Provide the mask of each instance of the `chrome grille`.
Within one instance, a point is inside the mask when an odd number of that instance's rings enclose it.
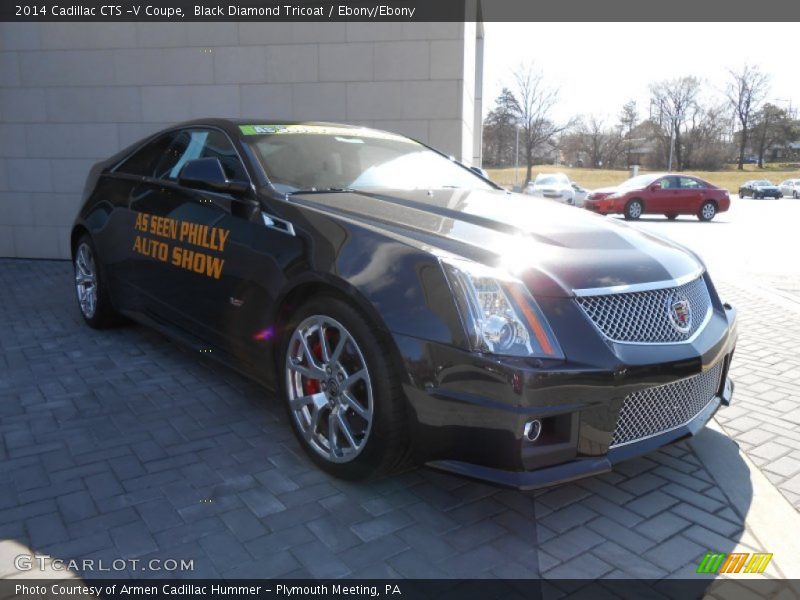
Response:
[[[719,389],[723,363],[721,360],[717,365],[698,375],[665,385],[645,389],[627,396],[624,401],[614,433],[611,446],[624,444],[673,429],[688,422],[707,406]]]
[[[593,296],[577,297],[578,303],[600,331],[610,340],[620,342],[651,343],[678,343],[690,339],[704,323],[711,308],[711,299],[705,282],[702,276],[682,286],[645,291]],[[674,327],[670,318],[671,303],[677,298],[686,298],[691,308],[691,327],[684,333]]]

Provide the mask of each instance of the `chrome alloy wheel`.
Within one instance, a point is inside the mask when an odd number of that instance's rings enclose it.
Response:
[[[366,445],[371,431],[374,411],[372,386],[366,361],[354,338],[341,323],[327,316],[312,315],[301,322],[293,333],[288,346],[285,368],[286,384],[290,411],[306,443],[325,459],[335,463],[347,463],[356,458]]]
[[[716,210],[713,204],[709,202],[703,205],[701,210],[703,218],[706,220],[711,220],[715,216]]]
[[[95,314],[97,308],[98,286],[96,267],[92,251],[89,245],[85,242],[80,244],[76,252],[74,264],[75,283],[79,305],[84,317],[91,319]]]
[[[642,213],[642,208],[641,204],[637,201],[633,201],[630,206],[629,211],[631,218],[636,219],[640,217]]]

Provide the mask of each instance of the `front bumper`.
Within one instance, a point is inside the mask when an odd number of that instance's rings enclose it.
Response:
[[[699,433],[721,406],[730,404],[734,387],[733,381],[728,377],[725,382],[723,392],[711,400],[707,406],[688,422],[678,427],[654,436],[616,448],[610,448],[606,456],[577,458],[568,462],[531,471],[510,471],[451,460],[432,461],[427,464],[434,468],[500,485],[526,490],[534,489],[562,484],[611,471],[615,464],[650,452],[662,447],[691,437]]]
[[[480,356],[414,338],[394,336],[410,374],[405,390],[411,409],[416,459],[436,468],[505,486],[530,489],[558,484],[609,471],[620,461],[646,453],[697,434],[721,406],[730,402],[734,384],[727,376],[736,341],[736,311],[726,305],[719,308],[701,334],[690,344],[620,347],[576,333],[572,345],[568,334],[559,338],[568,360],[550,362]],[[611,445],[623,403],[632,394],[695,377],[720,365],[720,380],[707,403],[687,420],[646,437],[618,445]],[[542,421],[542,436],[531,443],[523,435],[525,424],[534,418]],[[562,310],[565,321],[576,318]],[[554,330],[566,333],[555,323]]]
[[[602,214],[607,214],[615,212],[614,200],[607,200],[604,198],[599,199],[586,199],[583,204],[583,208]]]

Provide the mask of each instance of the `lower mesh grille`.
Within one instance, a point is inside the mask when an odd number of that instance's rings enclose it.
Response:
[[[617,446],[673,429],[688,422],[707,406],[719,389],[723,364],[721,360],[717,365],[701,374],[669,384],[645,389],[629,395],[625,399],[618,419],[611,446]]]

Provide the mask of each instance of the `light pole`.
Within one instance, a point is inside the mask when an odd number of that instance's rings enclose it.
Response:
[[[516,141],[515,142],[515,162],[514,185],[515,190],[518,184],[519,156],[519,125],[515,124]]]

